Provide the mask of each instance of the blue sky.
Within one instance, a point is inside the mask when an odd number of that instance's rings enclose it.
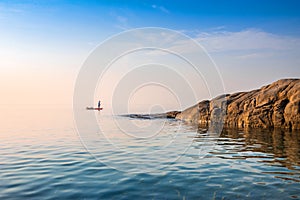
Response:
[[[117,33],[124,29],[152,26],[163,27],[178,30],[197,31],[208,31],[217,28],[222,28],[228,31],[238,31],[249,28],[256,28],[269,32],[284,35],[300,35],[300,16],[299,11],[300,5],[300,1],[268,1],[264,0],[242,1],[237,0],[189,1],[121,1],[110,0],[102,1],[97,0],[85,1],[70,1],[60,0],[36,1],[32,0],[18,1],[13,0],[11,1],[0,1],[1,21],[1,26],[6,29],[8,34],[12,34],[16,36],[19,34],[32,34],[31,36],[37,38],[47,37],[47,39],[68,39],[92,40],[93,38],[97,42],[101,39],[113,34]]]
[[[300,77],[299,63],[300,47],[299,43],[300,29],[300,1],[295,0],[277,1],[256,0],[242,1],[238,0],[186,1],[174,0],[170,1],[160,0],[150,1],[92,0],[88,1],[72,0],[47,0],[43,1],[35,0],[0,0],[0,51],[1,55],[0,68],[2,76],[1,88],[8,97],[12,90],[27,90],[28,99],[23,102],[31,102],[33,95],[37,102],[48,102],[46,93],[43,98],[36,98],[36,91],[44,87],[51,87],[54,79],[57,84],[52,86],[66,85],[59,90],[49,89],[55,94],[71,96],[73,84],[81,65],[92,50],[101,42],[111,36],[132,28],[149,27],[161,27],[180,31],[195,39],[206,48],[220,69],[224,79],[226,91],[230,92],[255,88],[283,77]],[[15,96],[3,98],[2,103],[14,102]],[[22,87],[12,84],[16,80],[22,81]],[[66,97],[62,102],[67,103],[70,98]],[[6,86],[11,84],[11,88]],[[57,103],[61,103],[58,99]]]

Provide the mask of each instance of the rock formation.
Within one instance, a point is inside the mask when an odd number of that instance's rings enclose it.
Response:
[[[240,92],[232,94],[220,96],[209,101],[208,100],[202,101],[196,105],[189,108],[181,112],[173,112],[172,114],[175,118],[199,124],[201,126],[208,126],[212,123],[222,123],[226,127],[237,127],[242,128],[246,127],[263,128],[272,128],[276,127],[292,129],[300,129],[300,79],[282,79],[259,89],[247,92]]]

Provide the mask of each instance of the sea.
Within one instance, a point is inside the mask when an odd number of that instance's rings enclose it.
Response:
[[[0,199],[142,199],[295,199],[300,199],[300,131],[248,129],[225,129],[220,133],[211,133],[203,128],[177,120],[171,119],[133,118],[129,116],[111,115],[101,111],[81,110],[96,118],[95,129],[90,127],[84,122],[76,121],[72,107],[63,105],[0,105],[0,123]]]

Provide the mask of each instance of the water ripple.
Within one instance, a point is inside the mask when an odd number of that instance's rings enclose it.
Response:
[[[110,138],[115,146],[103,139],[99,139],[98,146],[93,146],[93,155],[84,148],[72,128],[43,128],[6,130],[10,135],[5,134],[1,135],[0,161],[0,199],[142,199],[275,199],[299,199],[300,175],[299,133],[251,130],[247,131],[235,130],[225,130],[219,138],[212,137],[205,133],[198,133],[194,127],[183,125],[178,129],[176,121],[171,121],[169,126],[167,122],[163,131],[157,138],[149,140],[138,138]],[[116,129],[111,129],[110,133],[116,135]],[[112,119],[106,117],[103,121]],[[117,168],[122,167],[122,172]],[[171,143],[169,139],[174,139]],[[100,159],[95,160],[95,156]]]

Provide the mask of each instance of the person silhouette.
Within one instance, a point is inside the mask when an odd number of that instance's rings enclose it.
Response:
[[[101,103],[100,99],[98,102],[98,107],[100,110]]]

